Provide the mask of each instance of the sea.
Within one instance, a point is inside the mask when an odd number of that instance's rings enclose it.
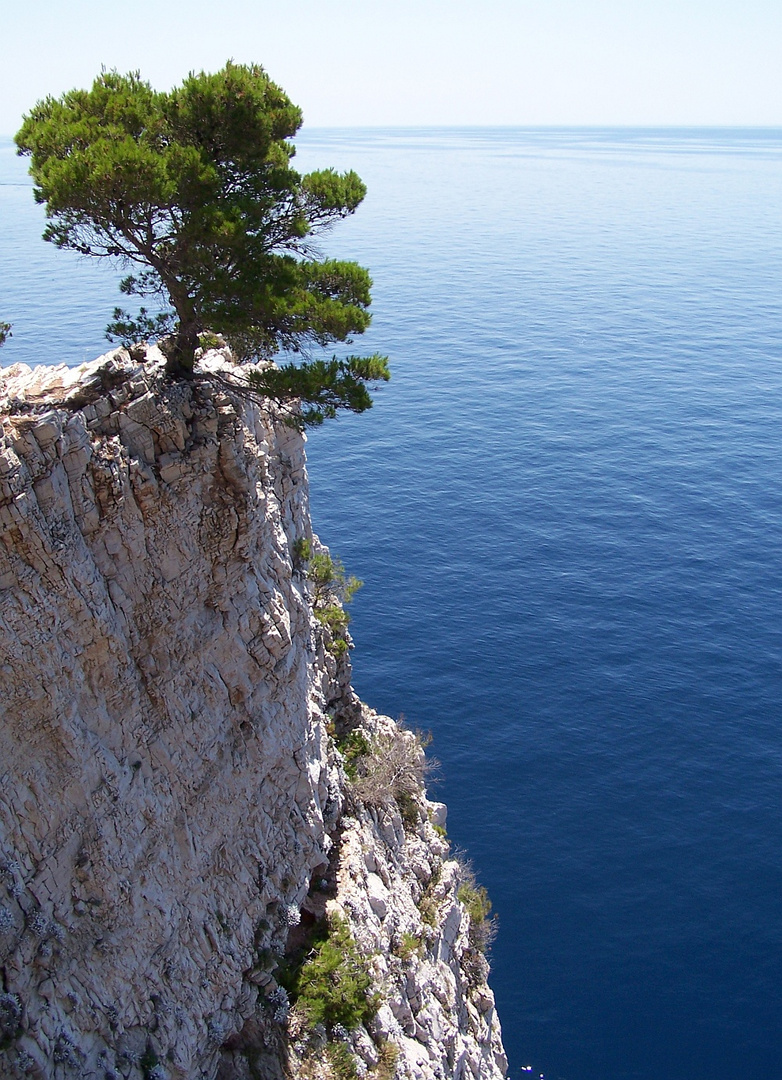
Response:
[[[780,1080],[782,1076],[782,129],[308,129],[297,140],[300,167],[354,168],[369,186],[362,208],[318,242],[324,254],[357,259],[374,277],[373,327],[350,349],[388,354],[393,376],[370,412],[327,423],[307,440],[312,510],[316,532],[365,584],[351,605],[355,686],[370,705],[432,735],[439,781],[431,793],[449,805],[448,834],[490,893],[498,921],[491,976],[514,1080]],[[116,269],[55,250],[40,240],[44,217],[8,138],[0,142],[0,317],[15,324],[1,363],[79,363],[107,350],[102,331],[119,299]]]

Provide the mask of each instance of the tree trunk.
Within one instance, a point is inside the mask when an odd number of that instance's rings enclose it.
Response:
[[[180,321],[179,328],[175,337],[170,339],[164,351],[166,356],[166,372],[176,378],[192,378],[195,358],[195,351],[198,347],[198,328],[195,322],[184,323]]]
[[[176,334],[169,342],[165,350],[166,360],[166,372],[176,378],[192,378],[195,358],[195,351],[198,347],[198,335],[201,328],[195,313],[191,299],[183,285],[173,276],[158,270],[179,320]]]

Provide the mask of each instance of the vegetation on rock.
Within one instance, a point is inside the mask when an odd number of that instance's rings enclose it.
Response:
[[[102,72],[89,90],[74,90],[36,103],[15,137],[19,153],[30,156],[35,198],[47,208],[46,240],[84,255],[117,260],[131,271],[121,283],[121,292],[157,302],[154,313],[142,305],[135,316],[117,307],[108,333],[125,344],[160,337],[171,375],[191,375],[201,332],[223,334],[240,359],[268,360],[281,350],[294,353],[349,340],[369,326],[370,276],[358,263],[315,257],[313,239],[356,210],[367,190],[356,173],[326,169],[302,175],[291,166],[295,150],[290,140],[302,124],[301,112],[259,66],[229,63],[216,74],[192,74],[171,92],[157,92],[136,73]],[[285,401],[300,399],[304,404],[299,424],[318,424],[341,408],[360,413],[372,405],[366,383],[389,378],[386,358],[376,355],[270,366],[252,375],[249,385],[258,393]]]
[[[424,793],[425,777],[438,763],[426,759],[424,749],[428,742],[428,737],[399,728],[393,731],[381,732],[372,739],[368,753],[357,762],[356,769],[357,775],[353,785],[354,792],[360,801],[372,806],[383,806],[395,801],[406,825],[413,827],[418,823],[420,815],[417,801]]]
[[[473,871],[469,864],[463,863],[461,869],[462,879],[457,892],[457,898],[464,906],[470,919],[469,934],[470,945],[478,952],[484,953],[488,950],[496,935],[497,930],[496,917],[491,917],[492,904],[486,888],[478,884]]]
[[[293,555],[295,563],[307,565],[306,576],[313,586],[312,601],[314,614],[319,623],[327,629],[330,639],[327,646],[332,655],[339,656],[349,649],[346,635],[350,617],[343,607],[352,600],[355,592],[364,584],[355,576],[347,576],[343,565],[339,559],[333,559],[328,552],[312,553],[312,547],[309,541],[303,538],[294,542]]]
[[[373,979],[365,959],[360,955],[347,923],[343,918],[334,915],[320,929],[309,952],[300,965],[283,976],[283,981],[297,1006],[306,1016],[311,1025],[323,1024],[330,1033],[338,1025],[349,1030],[366,1023],[374,1017],[380,1004],[379,996],[372,992]]]
[[[372,752],[371,744],[364,733],[359,729],[352,729],[337,740],[337,747],[342,755],[346,774],[349,780],[354,781],[358,780],[358,770],[360,760]]]
[[[387,359],[377,354],[366,357],[351,356],[344,359],[312,360],[302,364],[289,363],[279,366],[269,366],[248,370],[246,380],[251,390],[264,397],[283,403],[293,400],[300,400],[305,406],[290,418],[291,425],[301,430],[309,426],[320,426],[325,419],[334,418],[340,409],[360,413],[371,407],[372,401],[366,383],[389,380]]]
[[[408,961],[414,957],[420,958],[424,954],[425,944],[422,937],[409,931],[404,931],[393,949],[395,955],[404,961]]]

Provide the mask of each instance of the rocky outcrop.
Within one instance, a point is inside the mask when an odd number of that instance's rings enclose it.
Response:
[[[500,1077],[505,1064],[469,878],[443,838],[444,808],[425,799],[418,739],[360,704],[352,693],[348,650],[314,609],[303,549],[320,550],[309,519],[303,439],[278,415],[230,389],[228,358],[210,353],[192,383],[169,383],[155,349],[140,361],[120,350],[80,369],[11,367],[0,372],[0,1021],[0,1074],[10,1077],[179,1078],[314,1076]],[[359,969],[372,978],[364,1013],[354,1024],[318,1018],[301,987],[301,966],[332,927],[349,936]],[[387,771],[389,758],[402,763],[405,779]]]

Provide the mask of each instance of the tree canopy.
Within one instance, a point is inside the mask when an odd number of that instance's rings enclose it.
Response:
[[[302,175],[291,166],[295,150],[290,140],[302,124],[301,112],[259,66],[229,63],[216,74],[192,74],[171,92],[157,92],[138,75],[104,71],[89,90],[77,90],[36,103],[15,137],[19,153],[30,156],[35,198],[47,207],[46,240],[85,255],[118,260],[131,271],[119,286],[124,294],[156,299],[158,311],[143,307],[134,315],[117,308],[108,335],[127,342],[163,337],[170,373],[185,375],[192,371],[201,331],[221,333],[246,359],[269,359],[281,350],[291,353],[350,340],[368,327],[371,279],[358,263],[321,258],[312,243],[334,223],[354,212],[367,190],[356,173],[326,169]],[[336,405],[359,411],[371,404],[365,381],[389,378],[384,357],[333,360],[330,374],[338,380],[346,373],[362,386],[363,395]],[[288,365],[289,383],[308,382],[301,374],[308,364]]]

